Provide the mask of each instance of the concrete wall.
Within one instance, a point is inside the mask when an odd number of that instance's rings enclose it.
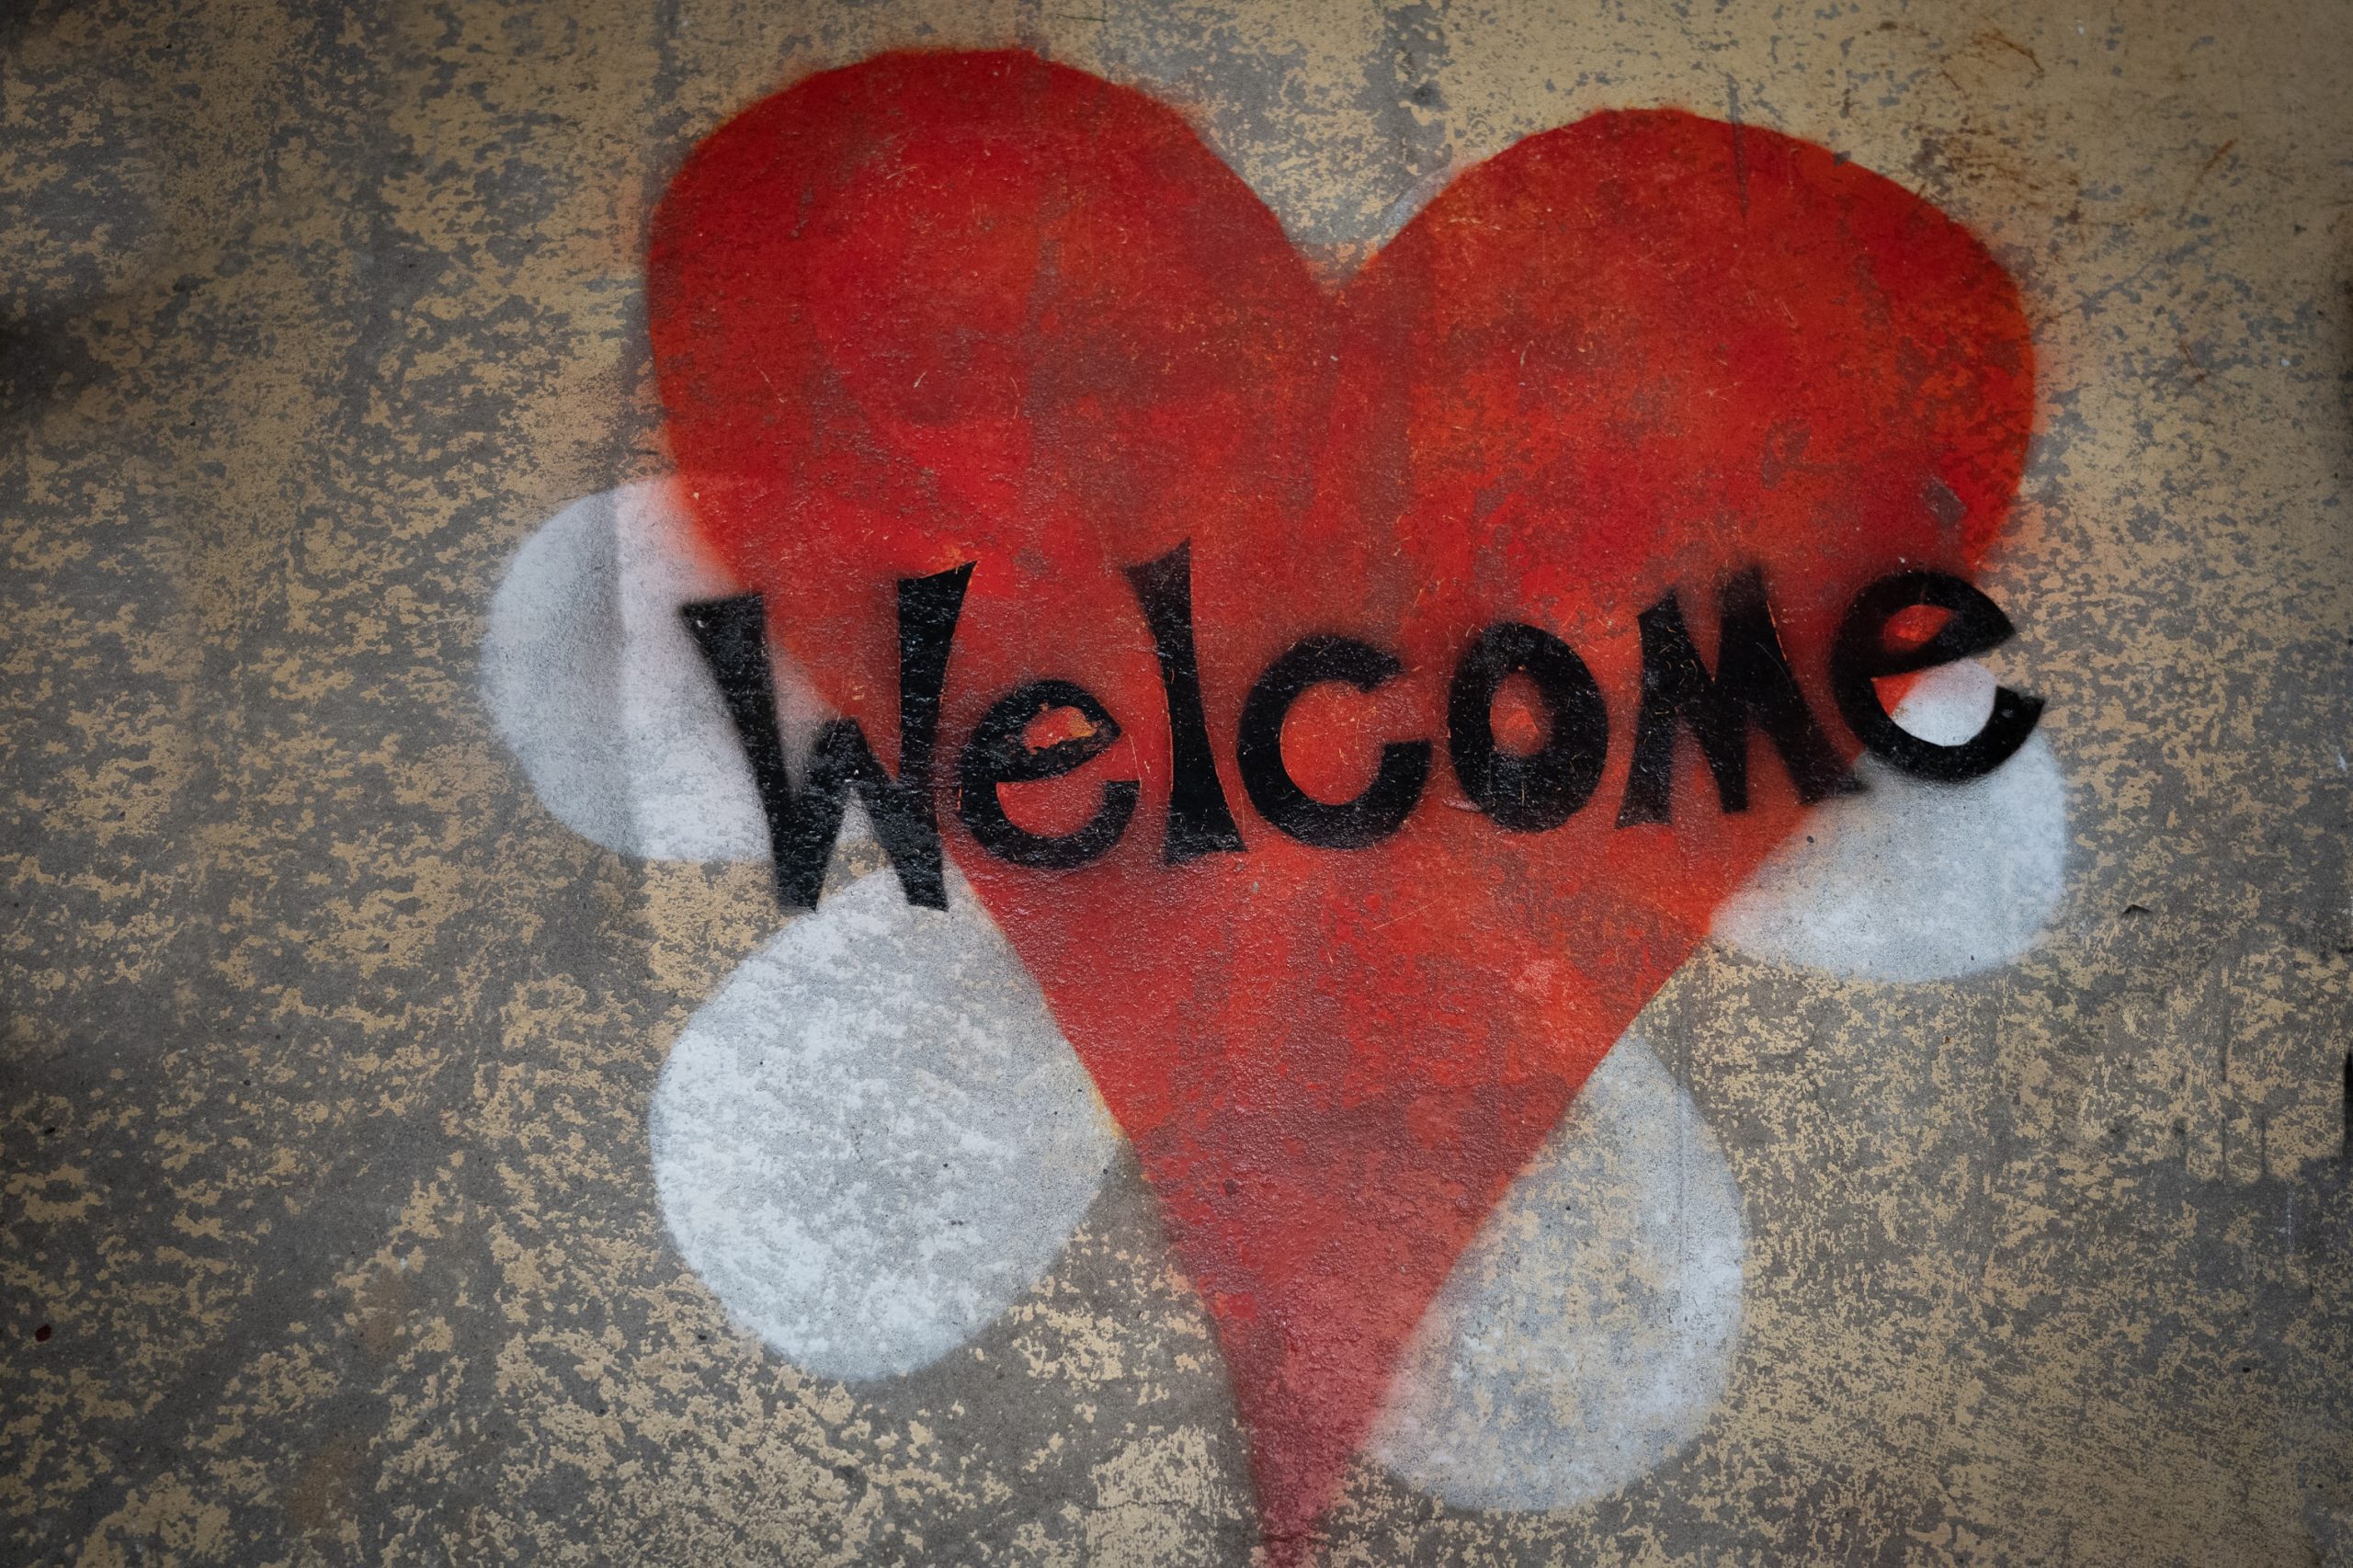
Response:
[[[1019,45],[1178,106],[1328,279],[1359,266],[1460,171],[1595,110],[1666,105],[1818,143],[1925,198],[1979,238],[2017,283],[2036,354],[2033,435],[2015,506],[1977,576],[2019,629],[1985,665],[2049,705],[2029,747],[1963,791],[1904,786],[1823,808],[1717,912],[1457,1264],[1311,1548],[1324,1562],[2274,1562],[2353,1560],[2353,1204],[2347,1140],[2348,317],[2353,315],[2353,12],[2338,5],[1459,6],[514,4],[30,6],[0,21],[0,1556],[17,1562],[1243,1562],[1268,1551],[1225,1357],[1139,1166],[1017,952],[956,880],[949,924],[915,923],[871,841],[847,844],[816,915],[779,915],[745,769],[670,610],[726,583],[682,538],[649,341],[642,259],[652,208],[692,146],[764,93],[884,49]],[[1912,726],[1966,733],[1993,680],[1915,690]],[[821,700],[785,671],[789,716]]]

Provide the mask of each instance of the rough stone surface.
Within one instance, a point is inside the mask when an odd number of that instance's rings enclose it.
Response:
[[[2304,1562],[2353,1552],[2353,1173],[2347,1159],[2347,561],[2353,11],[2327,4],[1860,4],[1831,9],[1016,4],[97,4],[20,6],[0,20],[0,1557],[17,1562],[1247,1562],[1256,1546],[1243,1450],[1205,1317],[1168,1260],[1132,1168],[1118,1171],[1046,1277],[969,1344],[904,1379],[852,1386],[802,1370],[740,1331],[664,1228],[646,1124],[663,1060],[692,1016],[777,930],[764,865],[631,858],[580,837],[540,803],[477,697],[490,601],[521,541],[561,506],[665,470],[647,378],[638,260],[649,204],[692,141],[776,83],[888,46],[1017,42],[1170,97],[1333,267],[1386,236],[1447,172],[1597,108],[1675,103],[1815,139],[1920,190],[1987,239],[2024,286],[2041,350],[2041,434],[1994,591],[2022,630],[1990,665],[2051,701],[2044,734],[2067,790],[2066,890],[2053,922],[2018,960],[1962,977],[1898,984],[1708,949],[1650,1006],[1640,1029],[1722,1142],[1745,1219],[1742,1330],[1723,1395],[1689,1445],[1619,1491],[1557,1512],[1453,1508],[1365,1463],[1330,1521],[1329,1562]]]

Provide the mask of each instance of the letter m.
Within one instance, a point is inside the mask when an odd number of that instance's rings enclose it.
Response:
[[[1790,772],[1801,802],[1811,805],[1830,796],[1860,792],[1865,786],[1843,767],[1806,701],[1778,636],[1759,569],[1751,566],[1723,582],[1719,591],[1719,653],[1713,676],[1702,663],[1673,592],[1639,616],[1642,648],[1641,699],[1631,771],[1618,820],[1619,827],[1669,821],[1677,724],[1688,725],[1714,778],[1722,811],[1740,812],[1748,809],[1748,726],[1752,718],[1764,730]]]

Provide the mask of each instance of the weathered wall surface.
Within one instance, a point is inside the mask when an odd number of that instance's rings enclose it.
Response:
[[[1456,171],[1595,109],[1670,104],[1814,141],[1920,192],[1980,236],[2019,281],[2040,358],[2036,435],[2015,521],[1984,581],[2021,632],[1987,663],[2049,702],[2029,779],[1916,837],[1753,890],[1654,999],[1557,1172],[1561,1209],[1617,1202],[1584,1230],[1526,1231],[1541,1301],[1658,1384],[1642,1395],[1514,1349],[1598,1415],[1528,1449],[1449,1455],[1392,1433],[1326,1520],[1329,1561],[2301,1562],[2353,1554],[2353,1163],[2347,1163],[2347,482],[2353,330],[2353,10],[2325,5],[1660,6],[670,4],[29,6],[0,23],[0,448],[6,791],[0,791],[0,1499],[8,1562],[1243,1562],[1258,1548],[1246,1455],[1210,1324],[1121,1155],[1040,1280],[904,1375],[838,1381],[681,1252],[648,1127],[665,1059],[780,924],[760,863],[619,854],[584,836],[482,693],[494,598],[524,541],[570,503],[666,472],[640,260],[653,202],[694,142],[781,82],[892,47],[1021,45],[1178,104],[1325,268],[1359,262]],[[1864,954],[1891,908],[1969,906],[1983,863],[2017,884],[1959,937],[1930,920]],[[726,1084],[671,1104],[722,1117]]]

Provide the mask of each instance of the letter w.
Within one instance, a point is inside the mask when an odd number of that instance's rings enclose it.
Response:
[[[769,834],[778,899],[785,909],[815,908],[842,822],[848,789],[856,788],[911,905],[946,908],[942,850],[934,805],[933,763],[945,675],[972,564],[898,584],[900,720],[899,776],[895,780],[884,771],[855,720],[829,720],[818,733],[803,786],[796,791],[788,775],[776,710],[763,597],[756,593],[682,606],[680,614],[714,677],[753,770]]]

